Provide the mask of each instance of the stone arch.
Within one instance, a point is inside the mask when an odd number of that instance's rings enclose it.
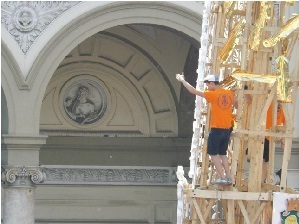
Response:
[[[64,57],[76,46],[87,38],[96,33],[115,26],[127,24],[140,23],[154,24],[169,27],[182,32],[191,37],[199,41],[201,28],[201,15],[196,13],[188,4],[164,2],[116,2],[103,5],[103,3],[91,9],[86,10],[87,1],[73,8],[55,21],[50,26],[42,35],[52,37],[47,43],[42,43],[42,36],[39,39],[42,49],[33,55],[27,54],[28,61],[33,61],[32,66],[28,70],[28,74],[24,80],[22,75],[18,75],[18,79],[22,80],[29,89],[36,94],[29,94],[35,96],[32,117],[27,120],[39,122],[39,119],[32,118],[39,118],[42,100],[48,84],[53,74]],[[72,13],[73,20],[59,30],[53,28],[59,24],[65,24],[64,19]],[[36,130],[33,132],[38,132],[38,123],[33,125]],[[83,8],[84,15],[78,12]],[[25,71],[21,69],[21,73]],[[12,79],[12,77],[7,78]]]
[[[178,132],[177,116],[175,96],[168,87],[167,77],[163,77],[163,71],[148,54],[140,50],[140,48],[114,36],[113,38],[105,33],[97,33],[84,41],[71,51],[68,55],[61,63],[59,67],[55,72],[48,86],[42,106],[41,129],[50,135],[56,135],[64,128],[64,135],[69,131],[74,131],[78,129],[86,134],[90,135],[94,132],[101,133],[122,130],[123,134],[117,135],[124,135],[150,137],[159,136],[176,136]],[[85,76],[81,74],[89,74],[108,88],[107,94],[113,105],[107,107],[107,114],[109,110],[109,118],[102,119],[96,125],[89,125],[87,129],[83,126],[78,125],[72,126],[65,117],[65,111],[60,107],[52,107],[51,105],[60,105],[64,100],[58,100],[63,88],[70,83],[73,77],[78,77],[78,83],[81,77]],[[115,104],[121,95],[123,105]],[[116,119],[115,113],[123,119],[120,120]],[[124,120],[128,121],[131,120],[131,123],[123,124]],[[82,44],[84,47],[84,52],[80,51]],[[97,50],[105,48],[111,50]],[[126,112],[121,108],[126,107]],[[153,46],[148,43],[148,47]]]
[[[4,134],[8,134],[8,124],[9,126],[8,119],[8,112],[7,101],[2,87],[1,90],[1,133]]]
[[[2,100],[1,104],[5,103],[6,104],[2,106],[5,106],[7,111],[7,116],[3,117],[8,120],[6,121],[8,130],[6,130],[7,134],[10,132],[14,132],[15,128],[15,120],[14,118],[16,117],[15,112],[14,97],[12,93],[13,90],[15,85],[14,79],[10,79],[7,77],[12,77],[14,73],[13,74],[13,69],[8,65],[6,59],[5,61],[2,54],[1,73],[1,100]],[[13,81],[13,83],[9,83],[9,81]],[[11,86],[11,88],[8,87]]]

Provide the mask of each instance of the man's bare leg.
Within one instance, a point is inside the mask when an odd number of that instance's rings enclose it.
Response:
[[[222,161],[222,165],[225,171],[226,175],[226,177],[227,177],[231,178],[230,169],[229,171],[229,166],[228,157],[225,155],[220,155],[220,157]]]
[[[224,171],[223,173],[223,168],[221,158],[219,155],[211,155],[211,159],[215,166],[216,170],[218,174],[221,178],[225,178]]]

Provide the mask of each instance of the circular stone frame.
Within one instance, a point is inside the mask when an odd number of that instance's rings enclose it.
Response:
[[[84,127],[90,127],[90,125],[97,125],[102,119],[103,121],[109,106],[109,99],[108,101],[109,92],[107,88],[103,82],[97,78],[93,76],[89,75],[79,75],[67,81],[61,89],[59,98],[60,104],[60,108],[61,112],[66,120],[71,124],[81,128]]]

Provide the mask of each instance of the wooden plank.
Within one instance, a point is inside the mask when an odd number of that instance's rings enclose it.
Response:
[[[281,192],[285,192],[286,188],[287,175],[287,171],[288,163],[290,159],[292,143],[292,139],[290,138],[286,138],[285,141],[285,147],[283,155],[282,168],[280,184],[280,190]]]
[[[268,168],[267,179],[267,183],[269,183],[273,184],[274,166],[275,160],[274,162],[275,152],[275,142],[276,138],[270,137],[269,144],[269,157]],[[277,110],[275,109],[275,113],[273,113],[273,115],[272,124],[276,124],[277,116]],[[273,108],[276,108],[277,108],[277,95],[276,93],[273,99]],[[271,129],[272,133],[276,126],[273,125]]]
[[[240,200],[257,201],[265,201],[272,200],[272,196],[271,193],[255,192],[246,192],[226,191],[208,190],[194,189],[187,189],[186,192],[187,196],[191,198],[205,198],[224,199]]]
[[[206,224],[205,219],[204,221],[203,216],[201,212],[198,204],[197,203],[196,199],[192,199],[193,204],[195,208],[197,214],[202,224]],[[193,224],[193,219],[192,222]]]
[[[190,215],[192,223],[193,224],[197,224],[198,222],[198,218],[196,210],[194,204],[192,200],[189,201],[190,205]]]
[[[269,184],[265,183],[262,183],[262,192],[271,192],[269,191],[275,192],[279,192],[280,190],[280,186],[276,185]],[[240,186],[236,186],[236,189],[241,192],[247,192],[248,190],[248,181],[246,180],[242,180]],[[291,194],[299,194],[299,192],[298,192],[291,188],[286,188],[286,191],[284,192]]]
[[[248,214],[244,205],[242,201],[240,200],[238,200],[238,203],[244,218],[244,220],[246,224],[250,224],[250,220]]]
[[[269,144],[269,157],[268,168],[267,179],[267,183],[273,184],[274,167],[275,148],[275,139],[271,138],[270,137]]]
[[[210,106],[208,105],[207,109],[208,111],[206,117],[206,121],[204,133],[204,142],[203,144],[201,156],[202,156],[201,160],[202,162],[202,166],[197,168],[201,170],[201,171],[199,179],[199,183],[201,187],[203,187],[207,186],[207,180],[209,169],[208,171],[209,165],[209,156],[207,153],[207,143],[208,135],[210,128],[210,121],[209,123],[210,117]]]
[[[261,139],[265,137],[266,136],[274,137],[279,138],[281,137],[286,138],[293,138],[294,135],[291,133],[276,133],[265,131],[259,131],[249,130],[245,130],[237,129],[236,132],[237,133],[233,136],[236,136],[237,138],[238,134],[246,134],[250,137],[254,137],[258,136],[263,137],[259,139]]]
[[[228,200],[227,203],[228,212],[227,217],[227,223],[235,223],[235,211],[234,200]]]
[[[234,149],[232,158],[231,169],[231,174],[233,183],[234,183],[237,175],[238,175],[237,171],[238,167],[239,155],[239,151],[241,148],[241,141],[240,139],[236,139],[232,142],[234,142]]]
[[[244,30],[244,33],[243,38],[244,36],[243,42],[242,40],[243,45],[241,53],[241,69],[246,70],[247,68],[247,60],[248,44],[247,42],[249,34],[250,25],[252,24],[246,22]],[[250,21],[251,20],[252,8],[252,2],[248,1],[247,3],[246,12],[245,17],[246,15],[246,21]]]
[[[255,223],[259,217],[261,213],[264,209],[266,205],[266,202],[262,202],[262,203],[254,216],[251,221],[251,223]]]
[[[263,158],[264,138],[262,141],[256,140],[252,141],[251,145],[249,145],[249,148],[251,152],[250,157],[249,171],[248,186],[248,191],[253,192],[261,192],[261,185],[262,179],[261,181],[262,172]],[[256,127],[256,123],[259,119],[259,114],[261,109],[265,103],[266,99],[265,97],[258,97],[257,99],[255,95],[252,99],[256,98],[256,108],[252,108],[252,113],[255,113],[255,116],[253,118],[250,129]],[[247,203],[247,209],[249,216],[249,218],[252,218],[256,212],[258,204],[259,203],[255,201],[251,201]],[[259,90],[264,89],[268,89],[268,86],[264,83],[260,83],[254,87]],[[265,127],[265,125],[260,127],[260,131],[264,131]]]
[[[212,207],[215,203],[216,200],[212,199],[210,199],[208,205],[206,209],[206,212],[204,214],[203,219],[206,221],[211,212]]]
[[[244,170],[245,154],[244,135],[241,135],[241,138],[233,138],[234,148],[234,153],[236,153],[235,158],[238,158],[233,160],[231,168],[232,177],[234,178],[234,184],[238,186],[243,178],[244,174]],[[244,98],[244,93],[245,91],[243,87],[242,87],[240,91],[237,93],[238,97],[238,108],[236,118],[236,120],[238,128],[244,129],[246,128],[248,111],[248,106],[247,101],[243,100]]]
[[[222,7],[219,7],[218,10],[218,12],[216,16],[217,18],[215,31],[214,29],[214,39],[221,37],[223,37],[222,33],[223,33],[221,29],[224,27],[225,17],[222,11]],[[220,62],[217,55],[220,50],[218,48],[220,47],[215,47],[215,45],[212,53],[217,56],[212,58],[212,64],[213,62],[212,71],[214,73],[219,73],[219,64]]]
[[[277,81],[272,88],[272,89],[265,103],[264,107],[263,107],[259,118],[254,129],[257,130],[259,130],[259,128],[262,122],[267,120],[266,119],[267,112],[269,108],[271,103],[272,103],[273,99],[276,94],[277,88]]]
[[[247,11],[243,10],[239,10],[237,9],[233,11],[232,14],[233,15],[245,16]]]
[[[250,114],[248,126],[249,130],[252,131],[254,126],[255,126],[256,116],[257,101],[258,97],[255,95],[254,94],[251,98]],[[253,139],[249,139],[248,144],[248,156],[250,159],[252,151],[251,150],[256,147],[253,146],[254,142]],[[259,90],[259,83],[255,82],[253,82],[252,89],[256,91],[257,90]],[[240,133],[239,129],[237,132]]]
[[[227,206],[227,200],[221,200],[222,209],[223,213],[223,217],[227,218],[226,219],[226,224],[227,222],[228,213]]]
[[[292,138],[285,138],[285,147],[283,157],[282,166],[281,179],[280,184],[280,188],[281,192],[285,192],[286,188],[287,170],[289,159],[290,161],[292,142]],[[292,107],[290,113],[285,113],[286,114],[287,114],[289,118],[289,123],[287,120],[286,122],[287,126],[286,133],[291,133],[293,132],[294,124],[294,118],[296,106],[296,100],[298,88],[298,82],[294,82],[292,88]],[[282,104],[284,111],[285,112],[287,111],[286,105],[284,104]]]

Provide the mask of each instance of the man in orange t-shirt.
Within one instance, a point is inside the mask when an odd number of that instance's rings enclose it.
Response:
[[[264,142],[263,163],[262,174],[262,181],[265,181],[267,174],[267,164],[269,161],[269,147],[270,149],[269,140],[269,136],[266,136]],[[277,108],[277,113],[276,126],[280,126],[285,124],[285,117],[283,111],[283,109],[280,103],[278,103]],[[272,128],[273,107],[273,103],[271,103],[267,112],[266,125],[266,129],[269,130]],[[283,149],[283,142],[281,139],[282,147]]]
[[[232,115],[233,105],[237,106],[236,103],[233,91],[224,89],[220,87],[219,83],[219,79],[218,75],[209,75],[204,79],[204,83],[205,83],[209,89],[203,92],[196,89],[187,82],[185,80],[183,75],[177,74],[176,79],[182,83],[190,93],[203,97],[210,103],[211,109],[211,113],[210,124],[211,130],[209,134],[208,141],[208,153],[211,157],[211,159],[215,166],[218,174],[220,177],[215,180],[214,184],[232,184],[231,175],[229,169],[228,159],[226,155],[230,138],[232,123]],[[224,175],[223,169],[226,171]]]

